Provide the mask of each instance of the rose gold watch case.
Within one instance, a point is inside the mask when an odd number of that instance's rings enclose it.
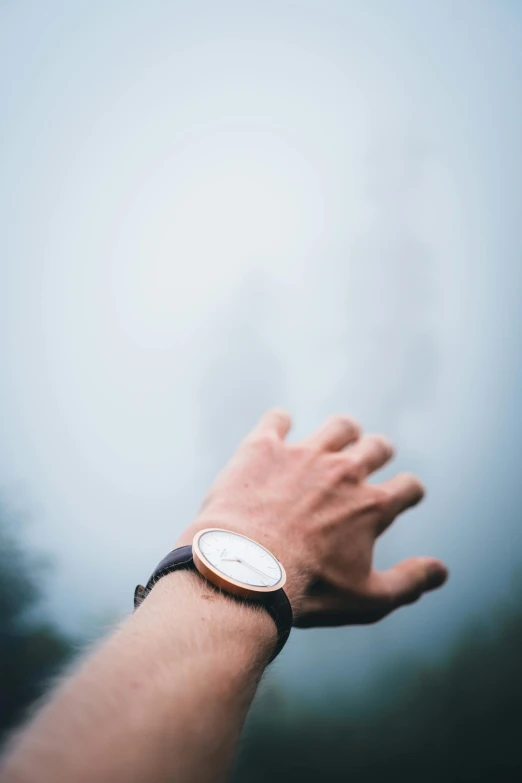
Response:
[[[193,560],[198,571],[209,581],[227,592],[246,598],[259,599],[261,594],[273,592],[283,588],[286,582],[286,573],[284,567],[271,551],[254,540],[232,530],[217,528],[207,528],[198,532],[194,537],[192,544]],[[281,570],[281,578],[275,585],[266,587],[258,586],[248,586],[227,576],[214,567],[206,558],[199,546],[199,542],[202,536],[210,532],[222,532],[231,533],[253,542],[277,561]]]

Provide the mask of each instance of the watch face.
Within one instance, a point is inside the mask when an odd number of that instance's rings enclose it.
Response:
[[[265,548],[251,539],[230,531],[219,529],[209,529],[198,532],[193,542],[193,556],[196,567],[210,581],[227,590],[246,596],[261,592],[269,592],[281,588],[286,580],[284,569],[277,559]]]

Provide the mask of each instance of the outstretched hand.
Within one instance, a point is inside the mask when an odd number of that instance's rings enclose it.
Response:
[[[182,536],[178,545],[190,543],[197,530],[208,527],[219,527],[232,530],[257,540],[271,550],[285,566],[288,578],[285,589],[293,606],[295,625],[302,627],[370,623],[377,621],[399,607],[416,601],[423,593],[441,586],[447,579],[447,569],[442,562],[431,557],[412,557],[383,572],[373,568],[373,552],[375,541],[404,510],[417,504],[424,496],[424,487],[414,475],[401,473],[381,483],[369,484],[366,479],[389,461],[393,454],[393,445],[381,435],[362,435],[359,425],[349,417],[335,416],[328,420],[311,436],[294,445],[284,441],[292,423],[287,412],[275,409],[267,412],[259,423],[240,445],[229,464],[211,487],[198,517]]]

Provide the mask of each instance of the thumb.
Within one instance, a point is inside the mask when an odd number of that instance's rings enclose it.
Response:
[[[429,557],[412,557],[399,563],[387,570],[379,573],[380,588],[392,602],[394,608],[415,602],[423,593],[440,587],[448,579],[448,571],[446,566],[439,560]]]

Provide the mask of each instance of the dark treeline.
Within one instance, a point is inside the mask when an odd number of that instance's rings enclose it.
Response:
[[[314,706],[268,687],[259,698],[246,726],[233,783],[294,783],[310,783],[325,780],[361,783],[441,783],[512,783],[522,781],[522,589],[515,590],[520,600],[496,613],[496,621],[463,631],[462,638],[446,661],[434,667],[413,663],[394,666],[363,695],[354,699],[333,695],[327,706]],[[73,654],[73,645],[57,628],[41,619],[38,609],[41,597],[42,567],[17,540],[16,521],[0,506],[0,741],[22,718],[33,701],[44,691],[49,681]]]
[[[21,720],[30,706],[44,691],[49,680],[65,663],[73,652],[72,643],[58,629],[41,617],[42,582],[46,569],[44,563],[27,550],[20,542],[18,533],[20,518],[0,503],[0,744],[10,729]]]
[[[269,690],[252,713],[245,734],[233,783],[289,782],[348,781],[355,783],[474,783],[513,783],[522,781],[522,589],[517,589],[518,603],[498,611],[496,621],[465,630],[449,659],[436,667],[407,664],[394,667],[361,698],[354,700],[333,697],[331,707],[318,709],[289,703]]]

